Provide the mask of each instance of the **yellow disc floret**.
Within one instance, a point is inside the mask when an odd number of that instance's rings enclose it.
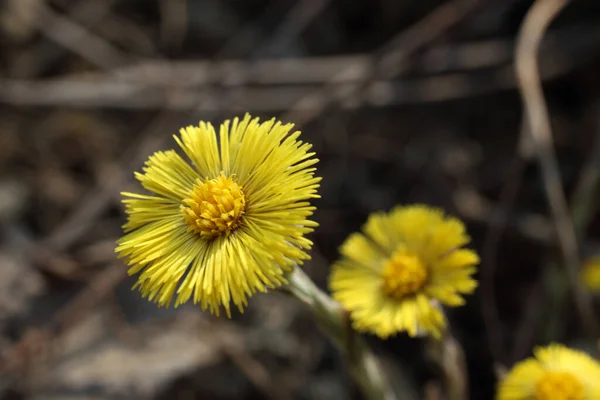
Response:
[[[428,273],[426,267],[418,256],[409,252],[404,249],[400,249],[394,253],[390,259],[386,261],[381,272],[383,280],[383,289],[386,294],[396,299],[400,299],[406,296],[414,294],[420,290],[427,281]]]
[[[215,179],[198,180],[190,192],[189,197],[183,200],[183,204],[180,208],[190,229],[204,238],[210,239],[224,234],[228,235],[237,228],[244,213],[246,204],[246,200],[242,188],[230,177],[226,177],[223,173]]]
[[[585,392],[584,387],[580,380],[570,372],[562,371],[547,371],[538,381],[535,388],[535,400],[585,400]]]

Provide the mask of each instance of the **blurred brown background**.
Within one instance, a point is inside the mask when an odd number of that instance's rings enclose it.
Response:
[[[124,221],[119,191],[137,189],[132,174],[154,150],[173,147],[172,133],[201,119],[215,122],[248,112],[267,118],[273,116],[297,123],[320,157],[319,172],[323,178],[313,259],[304,268],[324,288],[329,267],[346,235],[360,228],[369,213],[401,203],[426,202],[463,218],[482,257],[480,290],[450,316],[456,336],[464,346],[469,367],[471,399],[492,399],[497,371],[528,355],[533,345],[554,340],[597,351],[581,323],[568,293],[543,182],[530,146],[520,146],[522,106],[514,75],[513,54],[516,34],[531,1],[514,0],[2,0],[0,12],[0,399],[360,399],[335,349],[322,336],[300,305],[278,293],[254,297],[245,315],[235,315],[233,320],[215,319],[192,306],[162,311],[133,292],[123,264],[114,258],[114,242]],[[582,257],[596,253],[600,227],[596,210],[600,138],[600,3],[595,0],[573,0],[550,28],[539,54],[562,182],[573,209]],[[426,359],[422,343],[402,336],[384,342],[369,338],[377,352],[400,366],[394,382],[406,388],[408,398],[434,399],[438,372]]]

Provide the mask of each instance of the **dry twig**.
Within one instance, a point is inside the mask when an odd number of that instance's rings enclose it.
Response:
[[[495,290],[495,275],[497,264],[498,248],[516,198],[521,186],[524,163],[520,156],[516,155],[510,164],[505,182],[501,191],[498,209],[498,224],[490,224],[485,235],[482,250],[481,286],[482,298],[481,304],[483,319],[486,326],[486,332],[489,348],[493,358],[497,362],[501,361],[505,350],[505,344],[502,332],[502,326],[497,310]]]
[[[81,25],[66,17],[55,12],[46,5],[40,4],[39,17],[35,19],[38,29],[55,42],[77,54],[91,63],[103,69],[108,69],[120,66],[126,63],[127,59],[120,51],[101,38],[92,34]]]
[[[524,113],[528,123],[531,142],[535,149],[542,174],[546,193],[553,217],[564,264],[579,315],[590,336],[595,337],[597,326],[589,298],[586,292],[581,289],[578,277],[579,259],[577,239],[565,197],[558,165],[554,151],[552,133],[546,104],[544,98],[538,68],[537,53],[544,34],[551,22],[568,2],[568,0],[537,0],[529,11],[520,30],[515,54],[516,72],[524,104]]]
[[[281,119],[293,121],[300,126],[314,119],[338,98],[344,102],[350,100],[353,107],[361,104],[361,93],[368,89],[370,81],[381,76],[388,78],[393,77],[404,67],[404,62],[417,51],[425,46],[459,22],[478,5],[478,0],[453,0],[437,8],[426,16],[396,36],[375,52],[375,63],[374,68],[368,68],[368,75],[372,78],[359,80],[355,83],[339,88],[337,83],[349,76],[356,76],[358,70],[352,65],[342,69],[333,77],[329,83],[299,99]]]
[[[578,238],[582,238],[594,213],[598,209],[597,198],[600,187],[600,126],[599,121],[595,123],[597,132],[595,136],[594,142],[588,159],[580,172],[578,180],[571,199],[571,211],[576,234]]]
[[[183,61],[146,61],[105,72],[88,73],[47,80],[0,80],[0,101],[13,104],[28,105],[123,108],[128,109],[152,109],[195,110],[209,112],[230,110],[267,111],[281,111],[295,107],[297,111],[313,112],[319,116],[318,107],[308,100],[324,87],[329,88],[327,102],[339,102],[341,108],[354,108],[363,103],[375,105],[392,105],[415,104],[466,98],[516,87],[513,66],[498,59],[494,69],[473,73],[482,63],[455,62],[446,67],[454,72],[440,73],[439,68],[432,70],[438,75],[409,79],[374,79],[371,65],[373,56],[365,54],[353,56],[309,57],[298,59]],[[589,60],[600,42],[600,30],[586,30],[565,29],[563,33],[554,35],[553,45],[546,45],[541,57],[548,59],[565,58],[565,62],[546,63],[540,72],[542,80],[549,80],[565,74]],[[464,43],[450,48],[446,45],[432,48],[431,54],[450,51],[469,53],[488,46],[495,48],[500,46],[496,40],[485,43]],[[575,50],[564,45],[577,34],[584,34],[584,39]],[[227,101],[216,101],[215,85],[227,93]],[[511,47],[511,41],[503,39],[501,47]]]
[[[11,64],[11,76],[17,76],[21,78],[33,77],[38,75],[51,64],[58,59],[65,53],[64,47],[51,46],[47,37],[41,36],[37,42],[27,47],[17,54]],[[109,13],[112,6],[116,0],[81,0],[70,7],[68,14],[68,18],[88,27],[97,24],[103,17]],[[69,38],[73,41],[77,41],[85,38],[85,36],[78,38]],[[44,29],[55,30],[54,26],[40,28]]]
[[[188,5],[186,0],[160,0],[161,14],[160,38],[163,45],[171,45],[171,47],[180,47],[184,41],[187,30],[188,16]]]

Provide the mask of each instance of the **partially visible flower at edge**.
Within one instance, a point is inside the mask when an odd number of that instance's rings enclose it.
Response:
[[[123,193],[128,221],[123,227],[126,234],[118,242],[117,251],[120,257],[126,257],[130,275],[140,272],[135,288],[139,288],[143,296],[163,306],[169,306],[175,297],[175,307],[191,299],[218,316],[221,305],[230,317],[231,302],[242,312],[249,296],[287,283],[285,273],[310,258],[306,252],[313,243],[303,236],[319,225],[308,219],[316,208],[309,201],[319,197],[317,191],[321,178],[314,176],[317,160],[309,150],[313,146],[298,140],[300,131],[291,132],[293,124],[283,124],[273,119],[261,123],[247,114],[242,120],[223,121],[218,134],[210,123],[200,122],[199,126],[189,126],[180,130],[180,137],[173,137],[191,162],[191,166],[174,150],[157,152],[148,159],[142,173],[135,172],[135,177],[150,194]]]
[[[600,294],[600,257],[596,256],[589,258],[585,260],[581,268],[580,273],[580,278],[582,286],[586,289],[591,293]]]
[[[423,205],[396,206],[390,213],[379,212],[371,215],[363,228],[363,233],[353,233],[340,248],[342,258],[333,265],[329,281],[329,286],[333,296],[349,312],[355,328],[360,331],[374,333],[383,339],[405,330],[410,336],[429,335],[439,338],[447,322],[439,305],[460,306],[465,302],[461,294],[473,293],[478,283],[472,278],[480,259],[475,252],[461,247],[469,243],[470,239],[462,222],[456,218],[448,217],[440,210]]]
[[[501,400],[527,400],[531,399],[542,400],[593,400],[600,399],[600,363],[585,353],[572,349],[560,344],[552,344],[546,347],[539,347],[534,350],[534,356],[516,364],[499,384],[496,399]]]

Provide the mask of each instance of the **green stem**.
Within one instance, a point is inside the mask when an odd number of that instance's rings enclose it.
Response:
[[[450,330],[450,326],[448,326],[441,339],[428,338],[428,348],[431,359],[439,366],[443,376],[445,391],[449,400],[464,400],[468,399],[468,380],[466,368],[466,362],[463,349],[459,342],[453,336]]]
[[[368,400],[396,400],[397,398],[388,383],[385,372],[379,361],[369,348],[365,342],[349,325],[348,317],[338,302],[334,300],[318,288],[299,266],[289,275],[289,283],[284,289],[293,296],[306,305],[313,315],[318,325],[321,329],[346,357],[352,374],[364,395]]]

